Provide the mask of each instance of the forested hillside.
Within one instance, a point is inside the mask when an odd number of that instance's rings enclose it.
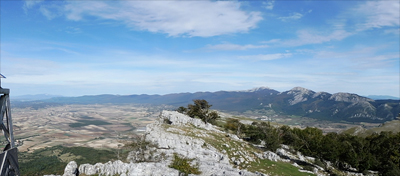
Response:
[[[262,144],[266,150],[275,151],[282,144],[289,145],[294,149],[308,156],[312,156],[318,159],[321,164],[326,168],[327,162],[331,162],[334,166],[342,170],[355,171],[365,173],[369,170],[379,171],[383,175],[400,175],[400,132],[396,133],[384,131],[370,135],[366,137],[361,137],[343,133],[329,133],[324,135],[320,129],[308,127],[304,129],[294,128],[287,126],[282,126],[278,127],[265,122],[259,123],[256,122],[250,125],[241,124],[237,119],[229,119],[224,128],[238,135],[247,141],[257,144]]]

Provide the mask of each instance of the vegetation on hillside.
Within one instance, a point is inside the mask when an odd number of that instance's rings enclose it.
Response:
[[[294,128],[287,126],[279,126],[264,122],[254,122],[250,125],[241,123],[238,119],[227,119],[222,126],[220,118],[218,122],[225,130],[233,133],[245,140],[254,144],[263,145],[264,149],[274,151],[283,144],[290,146],[294,150],[299,151],[308,156],[312,156],[316,158],[316,164],[326,168],[328,160],[334,166],[342,170],[352,170],[353,167],[359,172],[365,172],[369,170],[379,171],[380,175],[400,175],[400,132],[396,133],[383,131],[379,133],[373,133],[367,136],[360,137],[344,133],[329,133],[324,135],[321,129],[308,127],[304,129]],[[152,148],[156,149],[155,145],[145,141],[143,136],[135,136],[133,140],[125,143],[125,147],[116,151],[108,150],[101,150],[83,147],[70,147],[70,148],[59,146],[46,148],[37,150],[31,153],[23,152],[19,153],[19,161],[22,175],[27,175],[62,174],[67,163],[73,160],[80,164],[87,163],[94,164],[98,162],[107,162],[114,159],[126,158],[128,151],[138,151],[133,156],[135,162],[158,161],[164,159],[165,155],[153,156],[152,152]],[[198,118],[207,123],[217,124],[216,121],[219,117],[218,112],[210,110],[211,105],[205,100],[193,100],[194,104],[189,104],[188,107],[180,107],[176,110],[193,118]],[[216,135],[211,132],[204,138],[204,147],[213,146],[214,148],[226,151],[228,156],[238,158],[238,151],[244,149],[242,143],[232,141],[223,134]],[[198,166],[192,163],[193,159],[183,158],[178,155],[175,155],[170,167],[177,169],[184,174],[198,174]],[[268,167],[275,165],[271,162],[265,159],[244,163],[238,164],[238,167],[242,167],[254,172],[261,168],[269,172]],[[287,166],[297,172],[296,168],[287,163],[284,164],[280,163],[275,166]],[[190,135],[191,128],[188,127],[186,135]],[[245,149],[250,151],[257,148],[249,149]],[[80,121],[80,123],[86,123],[86,121]],[[150,150],[150,154],[145,152]],[[274,170],[270,172],[278,173]]]
[[[295,150],[299,151],[308,156],[312,156],[316,158],[320,161],[331,161],[334,166],[342,170],[351,170],[350,166],[354,168],[359,172],[365,172],[369,170],[379,171],[383,175],[400,175],[400,133],[387,132],[375,133],[367,137],[360,137],[347,134],[329,133],[324,135],[321,129],[308,127],[304,129],[292,128],[285,126],[276,127],[266,122],[259,123],[255,122],[249,126],[241,123],[236,119],[228,119],[225,125],[225,129],[237,134],[244,139],[255,144],[259,144],[263,143],[265,149],[274,151],[282,144],[289,145]]]
[[[177,153],[174,153],[174,158],[172,162],[169,166],[170,167],[175,169],[179,171],[181,173],[178,175],[182,175],[186,176],[189,174],[197,174],[195,175],[201,174],[201,171],[199,169],[199,168],[198,164],[192,165],[194,164],[190,164],[194,161],[194,159],[190,159],[179,156]]]
[[[55,147],[50,147],[36,150],[32,153],[26,152],[19,152],[18,156],[21,176],[38,176],[52,174],[63,175],[65,166],[71,161],[75,161],[79,164],[86,164],[84,163],[94,164],[100,162],[104,163],[116,158],[115,152],[108,150],[103,150],[85,147],[73,147],[53,146]]]
[[[197,99],[192,101],[195,103],[193,104],[188,104],[188,107],[186,108],[182,106],[177,109],[178,112],[183,113],[193,118],[198,118],[202,120],[206,123],[209,123],[214,124],[216,120],[216,119],[220,118],[217,112],[215,111],[210,111],[210,107],[213,106],[209,104],[206,100],[202,99],[203,100]]]

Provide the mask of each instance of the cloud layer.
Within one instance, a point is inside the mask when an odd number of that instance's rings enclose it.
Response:
[[[39,90],[60,91],[77,90],[72,95],[111,93],[129,94],[140,93],[161,93],[247,89],[259,86],[267,86],[282,91],[297,86],[305,87],[318,91],[328,91],[333,93],[341,91],[363,94],[389,94],[398,97],[399,27],[399,3],[395,1],[208,1],[49,1],[34,1],[28,0],[23,4],[6,1],[2,4],[2,62],[7,66],[3,70],[8,79],[3,84],[13,84],[13,89],[25,93],[23,86],[29,86],[29,90]]]
[[[170,36],[205,37],[246,32],[256,27],[258,22],[262,20],[261,13],[256,11],[247,12],[240,9],[241,3],[230,1],[116,1],[69,1],[62,5],[63,13],[68,20],[81,21],[93,17],[103,20],[110,20],[121,23],[135,30],[142,30],[159,33],[164,33]],[[43,4],[40,8],[41,13],[49,19],[55,18],[59,13],[54,6],[44,6]],[[25,8],[31,8],[34,4],[27,0]]]

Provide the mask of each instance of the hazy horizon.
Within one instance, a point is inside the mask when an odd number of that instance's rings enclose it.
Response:
[[[123,94],[113,94],[109,93],[99,94],[88,94],[71,96],[65,95],[47,94],[43,93],[41,94],[26,94],[16,95],[10,94],[11,98],[16,97],[30,97],[37,98],[37,96],[41,96],[58,97],[72,97],[87,96],[106,95],[128,96],[131,95],[141,95],[145,93],[141,93]],[[173,92],[162,94],[144,94],[147,95],[166,95],[171,94],[190,93],[209,92],[228,91],[228,92],[241,91],[248,91],[254,89],[253,87],[252,89],[240,90],[228,90],[208,91],[204,91],[184,92]],[[356,94],[360,96],[369,97],[390,97],[398,99],[400,99],[400,97],[398,97],[387,95],[375,95],[377,94],[371,95],[363,95],[352,92],[346,92],[344,93],[349,93]],[[267,88],[275,90],[279,92],[283,92],[288,91],[291,89],[281,91],[268,87],[263,86],[265,87],[262,88]],[[328,93],[333,94],[337,93],[341,93],[342,92],[326,92]],[[327,91],[318,91],[312,90],[310,91],[319,92],[325,92]]]

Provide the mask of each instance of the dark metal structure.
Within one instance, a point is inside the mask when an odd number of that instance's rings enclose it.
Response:
[[[0,84],[0,120],[1,118],[0,124],[0,128],[4,135],[4,139],[0,137],[0,145],[5,146],[0,154],[0,176],[20,176],[19,169],[18,158],[17,156],[18,150],[15,144],[13,132],[10,101],[9,95],[10,91],[9,89],[5,89],[1,87],[1,81]],[[5,77],[0,74],[0,80]]]

